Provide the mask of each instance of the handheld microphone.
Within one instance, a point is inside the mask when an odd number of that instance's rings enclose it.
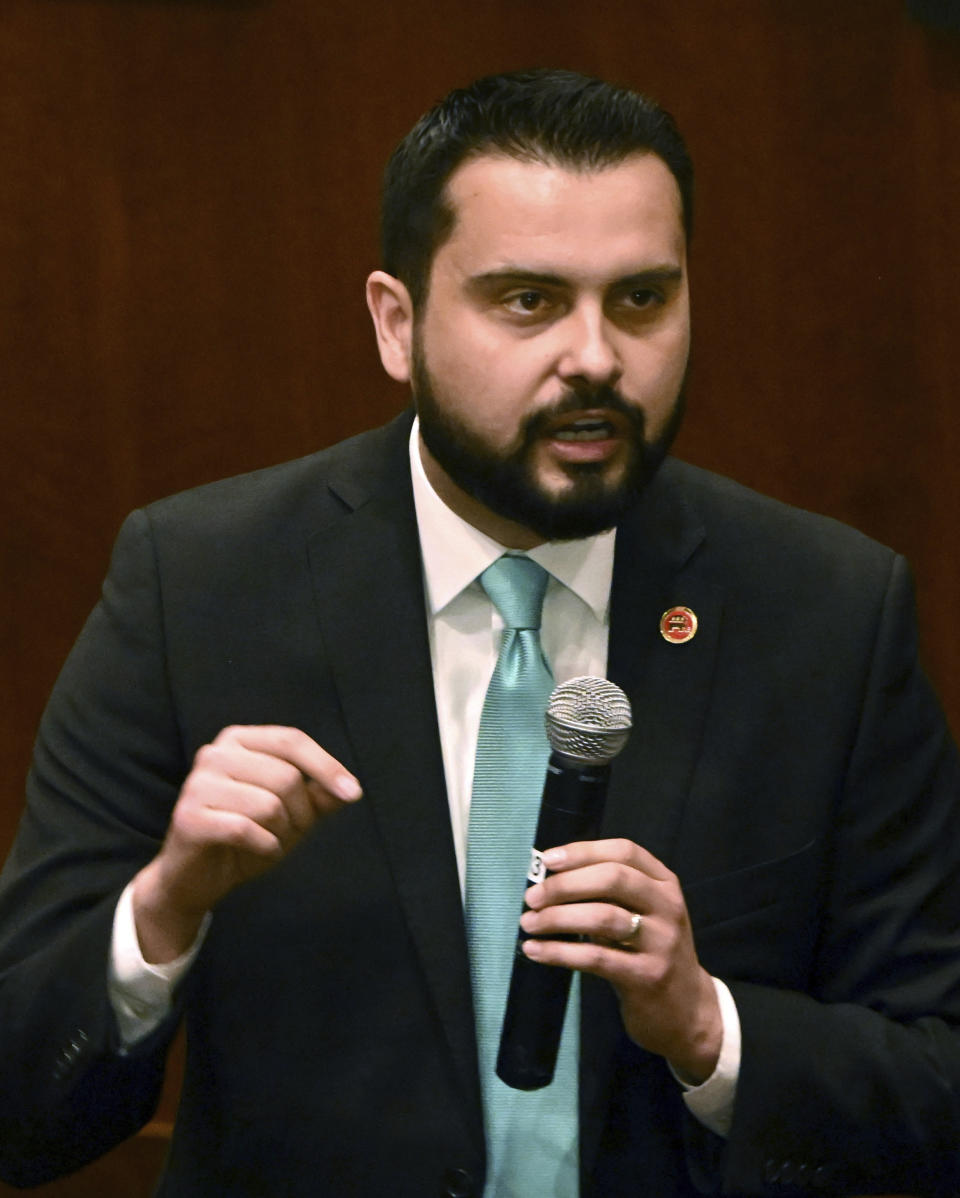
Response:
[[[543,881],[547,874],[541,854],[549,848],[597,835],[609,774],[609,763],[625,745],[632,725],[631,704],[622,690],[606,679],[580,676],[558,685],[551,694],[546,713],[547,734],[551,751],[527,880],[528,886]],[[553,1077],[572,974],[569,970],[534,962],[523,953],[522,944],[529,936],[519,929],[496,1067],[499,1078],[514,1089],[531,1090],[547,1086]],[[573,935],[550,939],[577,939]]]

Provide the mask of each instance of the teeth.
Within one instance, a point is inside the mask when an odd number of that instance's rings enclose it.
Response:
[[[605,439],[613,435],[613,427],[607,422],[594,419],[583,419],[575,422],[571,425],[557,430],[554,435],[556,439],[566,441],[577,441],[600,440]]]

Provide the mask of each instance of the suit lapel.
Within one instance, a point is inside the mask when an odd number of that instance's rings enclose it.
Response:
[[[611,606],[609,677],[625,690],[633,707],[634,729],[624,750],[613,766],[604,824],[605,834],[635,839],[669,866],[698,752],[711,692],[722,605],[722,593],[701,547],[706,534],[696,513],[689,506],[668,463],[644,506],[618,532]],[[683,643],[671,643],[660,633],[662,615],[674,607],[687,607],[698,617],[695,637]]]
[[[310,554],[321,629],[365,793],[379,828],[396,887],[478,1142],[483,1138],[469,972],[461,898],[450,825],[436,715],[419,546],[406,453],[407,419],[391,426],[392,437],[381,467],[371,471],[367,460],[348,462],[330,487],[345,505],[344,514],[310,538]]]
[[[709,571],[708,556],[702,551],[705,529],[681,489],[677,463],[666,462],[638,509],[618,528],[612,595],[608,676],[625,690],[632,704],[634,727],[626,747],[613,764],[601,835],[632,839],[670,866],[696,762],[711,691],[722,605],[722,591]],[[617,1045],[623,1034],[610,987],[585,979],[581,1093],[583,1167],[589,1172],[605,1113],[603,1102],[609,1084]],[[696,635],[685,643],[668,643],[659,632],[662,614],[678,605],[691,609],[699,620]]]

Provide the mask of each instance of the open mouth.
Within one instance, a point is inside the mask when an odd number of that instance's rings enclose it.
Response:
[[[559,415],[546,423],[542,433],[548,439],[572,444],[608,441],[629,435],[629,423],[625,415],[609,408],[585,410]]]
[[[569,442],[581,442],[606,440],[615,437],[618,431],[612,422],[606,419],[595,417],[583,417],[553,430],[551,435],[557,440]]]

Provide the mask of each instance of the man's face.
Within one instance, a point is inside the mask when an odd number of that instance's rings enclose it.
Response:
[[[457,215],[452,233],[433,258],[427,302],[417,319],[412,348],[412,385],[421,423],[423,461],[433,485],[452,508],[504,544],[525,548],[542,540],[583,536],[612,526],[632,504],[666,451],[680,421],[682,387],[689,348],[689,312],[685,246],[678,187],[659,157],[638,154],[615,166],[587,172],[493,156],[478,157],[461,166],[450,179],[447,193]]]

